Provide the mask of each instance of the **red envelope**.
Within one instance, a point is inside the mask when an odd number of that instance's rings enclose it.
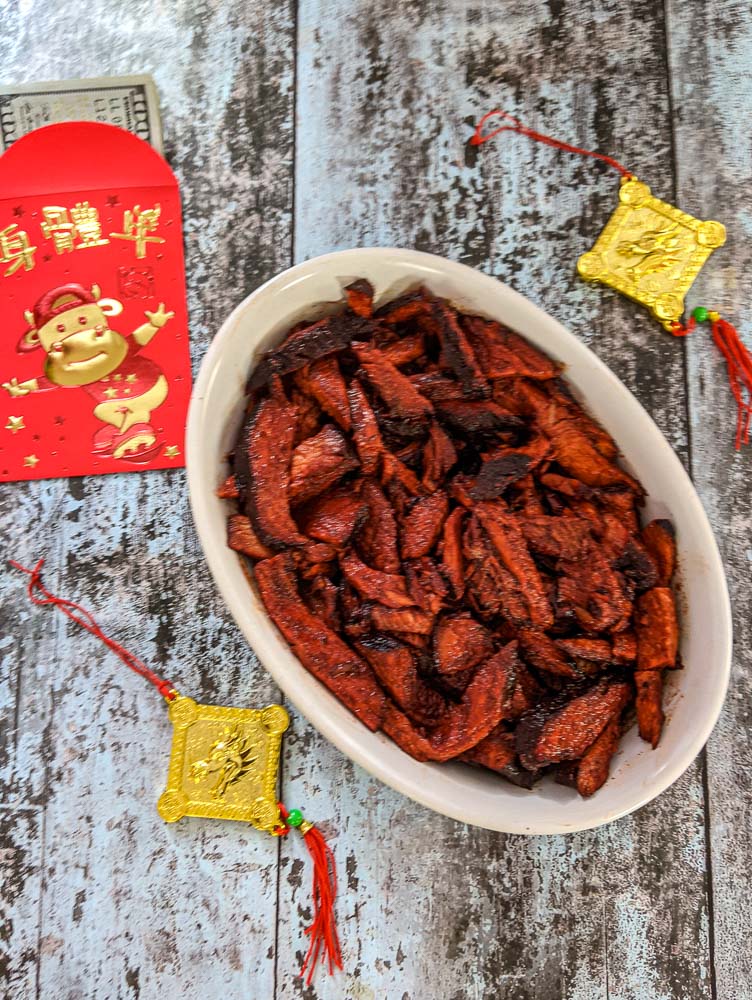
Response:
[[[131,471],[182,466],[184,429],[191,385],[180,202],[177,181],[165,161],[145,142],[115,126],[85,122],[57,124],[34,131],[13,144],[0,160],[0,481]]]

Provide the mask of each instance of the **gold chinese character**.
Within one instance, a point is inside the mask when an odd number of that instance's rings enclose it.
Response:
[[[74,237],[75,227],[70,221],[67,208],[58,206],[46,206],[42,209],[44,220],[40,225],[43,234],[46,239],[53,238],[56,253],[71,252],[74,248]]]
[[[10,276],[22,266],[28,271],[34,267],[34,253],[38,247],[30,245],[27,233],[22,230],[18,230],[17,224],[12,224],[0,231],[0,264],[10,264],[5,272],[5,276]]]
[[[146,254],[146,244],[150,242],[163,243],[164,239],[160,237],[145,235],[157,229],[160,213],[160,207],[158,203],[154,208],[141,210],[140,206],[136,205],[133,210],[125,210],[123,220],[123,233],[110,233],[109,235],[115,238],[135,241],[136,258],[144,258]]]
[[[86,201],[77,203],[70,211],[70,218],[68,209],[57,206],[47,206],[42,209],[44,220],[41,224],[42,233],[46,239],[52,238],[56,252],[60,254],[74,250],[108,244],[109,240],[101,238],[101,227],[97,210]],[[76,236],[81,242],[74,243]]]
[[[93,247],[108,244],[110,240],[102,238],[101,227],[97,209],[90,206],[87,201],[77,203],[71,210],[71,214],[77,234],[81,241],[75,249]]]

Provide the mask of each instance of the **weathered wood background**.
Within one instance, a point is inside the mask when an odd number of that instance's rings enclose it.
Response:
[[[729,423],[732,407],[722,364],[702,332],[683,344],[670,339],[637,307],[604,289],[587,287],[574,277],[573,261],[591,242],[613,207],[617,178],[603,167],[507,136],[478,151],[467,146],[471,121],[497,104],[558,136],[617,155],[660,194],[697,215],[725,220],[730,238],[693,289],[690,304],[718,305],[748,331],[752,300],[752,147],[752,18],[747,0],[412,0],[198,0],[0,0],[0,72],[6,82],[149,71],[159,84],[169,159],[182,183],[193,352],[196,366],[223,317],[247,292],[295,260],[355,245],[403,245],[442,253],[497,275],[552,313],[597,351],[647,406],[691,471],[723,548],[736,614],[737,658],[726,708],[707,749],[677,784],[640,812],[599,831],[530,840],[468,828],[415,806],[352,765],[297,716],[284,755],[283,797],[324,818],[344,879],[339,914],[347,973],[307,990],[296,976],[309,880],[294,848],[237,825],[190,820],[168,827],[156,815],[169,730],[162,705],[96,643],[52,614],[28,608],[18,575],[3,575],[0,686],[1,873],[0,982],[8,998],[156,998],[356,1000],[741,1000],[752,996],[750,871],[752,782],[750,739],[750,453],[734,454]],[[203,700],[262,703],[276,693],[220,602],[202,557],[189,513],[184,473],[179,471],[3,486],[0,551],[26,561],[46,555],[49,583],[96,609],[104,627]]]

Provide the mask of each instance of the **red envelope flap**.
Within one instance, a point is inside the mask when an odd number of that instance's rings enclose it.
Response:
[[[53,191],[90,191],[136,187],[177,186],[177,180],[167,163],[149,144],[117,126],[94,122],[70,122],[56,124],[35,130],[15,142],[0,158],[0,193],[3,198],[17,198],[48,194]]]

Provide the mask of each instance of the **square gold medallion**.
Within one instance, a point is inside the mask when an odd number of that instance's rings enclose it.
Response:
[[[171,754],[166,787],[156,806],[164,821],[174,822],[185,816],[232,819],[248,822],[262,830],[271,831],[281,823],[276,793],[282,735],[289,725],[289,715],[283,707],[276,704],[263,709],[243,709],[198,704],[193,699],[179,695],[169,705],[169,716],[174,728]]]
[[[576,266],[583,279],[604,283],[648,307],[655,317],[667,328],[680,319],[684,309],[684,296],[712,251],[725,243],[725,228],[720,222],[695,219],[671,205],[653,197],[647,185],[633,178],[622,182],[619,194],[619,204],[591,250],[580,257]]]

